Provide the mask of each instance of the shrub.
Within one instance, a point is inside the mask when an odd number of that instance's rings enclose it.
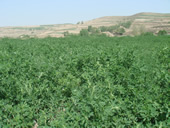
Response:
[[[132,21],[126,21],[128,22],[123,22],[119,23],[119,25],[125,27],[126,28],[130,28],[130,27],[132,23]]]
[[[112,33],[117,29],[120,27],[117,25],[113,25],[115,26],[107,26],[109,27],[105,26],[100,27],[101,32],[108,32]]]
[[[123,35],[124,32],[125,34],[125,29],[123,28],[118,28],[115,32],[115,34],[119,35]]]
[[[100,30],[98,28],[90,26],[88,26],[88,29],[87,29],[89,33],[93,35],[97,35],[100,34]]]
[[[155,35],[151,32],[146,32],[141,34],[143,36],[151,36]]]
[[[63,33],[65,35],[63,36],[68,36],[69,34],[69,32],[67,31]]]
[[[117,25],[109,27],[108,26],[108,31],[112,33],[117,29],[120,27]]]
[[[158,33],[158,35],[167,35],[167,31],[165,30],[160,30]]]
[[[88,32],[92,32],[93,31],[93,27],[92,26],[88,26]]]
[[[106,32],[108,29],[109,28],[105,26],[101,26],[100,28],[101,32]]]
[[[88,36],[89,34],[87,29],[82,29],[80,32],[80,36]]]

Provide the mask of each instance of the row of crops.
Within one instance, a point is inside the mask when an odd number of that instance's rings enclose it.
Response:
[[[72,36],[74,37],[60,38],[30,39],[10,39],[6,38],[0,39],[0,127],[7,128],[21,128],[32,127],[36,121],[38,128],[49,128],[53,127],[60,128],[110,128],[114,127],[119,128],[149,128],[153,127],[166,128],[170,125],[169,110],[170,85],[170,36],[149,36],[127,37],[114,37],[114,38],[102,36],[86,37]]]

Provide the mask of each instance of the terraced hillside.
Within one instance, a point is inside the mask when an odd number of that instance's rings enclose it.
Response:
[[[32,37],[45,37],[49,36],[56,37],[63,37],[64,35],[63,33],[67,31],[70,33],[77,34],[79,33],[81,29],[87,28],[89,26],[97,27],[104,26],[111,26],[130,21],[132,22],[131,26],[129,28],[125,28],[125,32],[124,35],[130,35],[139,34],[143,32],[147,32],[147,31],[156,33],[160,30],[166,30],[170,35],[170,13],[166,14],[154,13],[140,13],[130,16],[108,16],[95,19],[81,23],[81,22],[78,24],[64,24],[44,25],[32,26],[12,27],[1,27],[0,30],[0,37],[23,37],[24,35],[28,35]]]

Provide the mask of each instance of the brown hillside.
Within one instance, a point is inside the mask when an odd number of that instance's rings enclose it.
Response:
[[[126,30],[125,35],[130,35],[139,34],[142,32],[150,31],[156,33],[160,30],[166,30],[170,35],[170,12],[169,14],[151,13],[140,13],[130,16],[108,16],[99,18],[84,22],[83,24],[64,24],[44,25],[33,26],[11,27],[0,27],[0,37],[12,37],[16,38],[17,37],[21,37],[24,35],[28,35],[32,37],[45,37],[49,36],[56,37],[61,37],[65,36],[62,34],[67,31],[70,33],[77,34],[79,33],[81,29],[86,28],[89,26],[97,27],[104,26],[110,26],[117,25],[117,24],[129,21],[133,22],[132,23],[132,25],[128,28],[124,29]]]

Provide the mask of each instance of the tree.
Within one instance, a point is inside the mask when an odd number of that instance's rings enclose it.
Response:
[[[82,29],[80,32],[80,36],[88,36],[89,34],[87,29]]]
[[[93,27],[92,26],[88,26],[88,32],[92,32],[93,31]]]

